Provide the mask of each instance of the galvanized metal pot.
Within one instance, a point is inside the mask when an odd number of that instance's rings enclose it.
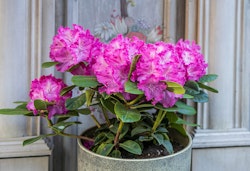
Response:
[[[177,141],[186,146],[184,149],[178,152],[171,155],[156,158],[148,159],[123,159],[113,158],[105,156],[99,155],[90,151],[84,147],[78,138],[78,171],[190,171],[191,163],[191,153],[192,139],[189,135],[186,137],[180,136],[176,137]]]

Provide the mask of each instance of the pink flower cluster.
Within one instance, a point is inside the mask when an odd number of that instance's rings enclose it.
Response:
[[[60,96],[60,92],[64,87],[65,89],[66,85],[63,81],[62,79],[58,79],[52,76],[53,75],[49,75],[47,76],[43,76],[39,78],[41,79],[36,79],[32,81],[29,95],[30,97],[30,101],[27,105],[27,108],[32,111],[36,114],[38,113],[34,105],[34,101],[38,99],[41,100],[51,103],[52,104],[48,106],[48,117],[50,118],[56,114],[65,114],[67,111],[65,105],[65,101],[72,96],[72,93],[70,92],[63,96]]]
[[[178,55],[179,56],[180,56],[183,61],[185,67],[186,73],[186,80],[190,80],[197,81],[206,73],[207,64],[204,60],[204,56],[203,55],[200,51],[200,46],[192,42],[192,44],[188,41],[179,40],[177,43],[175,48]]]
[[[130,66],[134,57],[139,54],[140,46],[142,46],[143,42],[136,38],[132,39],[130,39],[121,35],[120,35],[115,38],[109,43],[105,45],[103,52],[98,55],[96,59],[96,62],[93,67],[94,73],[97,78],[98,82],[100,82],[103,86],[98,90],[101,92],[106,92],[107,94],[118,93],[116,92],[124,93],[124,85],[127,80],[128,82],[128,78],[130,67]]]
[[[92,57],[97,54],[99,50],[100,44],[99,40],[94,37],[90,32],[89,30],[84,30],[81,26],[77,25],[73,25],[73,29],[71,29],[67,27],[60,27],[56,36],[54,36],[52,45],[50,47],[50,57],[54,62],[58,62],[57,66],[56,64],[56,69],[61,72],[64,72],[69,70],[70,69],[71,73],[75,75],[80,74],[90,75],[92,74],[91,63],[93,63],[94,58]]]
[[[181,95],[177,95],[167,90],[167,81],[175,82],[183,85],[189,80],[197,81],[205,74],[207,66],[200,51],[200,47],[196,44],[181,40],[175,44],[167,43],[165,42],[147,43],[135,37],[130,38],[119,35],[106,44],[100,42],[87,30],[85,31],[81,26],[75,25],[73,29],[65,28],[61,27],[54,39],[51,49],[50,56],[53,61],[60,62],[57,65],[57,70],[64,72],[73,67],[78,69],[82,67],[81,72],[73,72],[73,74],[86,75],[94,75],[102,86],[99,87],[99,92],[102,93],[104,92],[108,94],[117,93],[123,93],[125,97],[124,84],[129,80],[128,76],[131,64],[136,55],[141,55],[132,74],[131,81],[137,83],[137,87],[144,92],[146,99],[154,104],[160,103],[165,107],[172,107],[178,99],[182,97]]]
[[[154,44],[145,44],[145,45],[141,52],[141,57],[137,63],[135,72],[133,73],[135,77],[134,80],[138,81],[138,88],[144,91],[146,97],[148,101],[152,101],[153,105],[159,102],[165,107],[169,107],[174,105],[176,101],[178,96],[173,93],[166,90],[167,86],[165,81],[169,81],[178,83],[182,85],[185,83],[185,70],[182,61],[176,53],[175,50],[175,46],[172,44],[163,42],[159,42]]]

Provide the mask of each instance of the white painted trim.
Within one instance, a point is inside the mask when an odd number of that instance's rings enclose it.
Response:
[[[21,137],[19,138],[11,138],[1,139],[0,144],[0,159],[3,158],[22,157],[41,156],[47,156],[51,155],[51,151],[46,144],[44,140],[40,140],[32,144],[25,146],[22,145],[23,141],[33,137]]]
[[[227,147],[246,146],[250,146],[250,132],[246,129],[235,129],[222,131],[214,130],[202,130],[200,129],[195,131],[193,139],[193,148],[203,148],[222,147]]]

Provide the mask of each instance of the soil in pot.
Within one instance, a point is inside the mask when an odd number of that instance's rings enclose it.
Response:
[[[141,155],[134,155],[122,149],[118,149],[121,151],[122,157],[122,158],[127,159],[144,159],[155,158],[159,157],[166,156],[170,155],[166,149],[162,146],[156,145],[151,142],[144,142],[144,147],[143,151]],[[170,142],[172,143],[174,152],[175,153],[185,148],[185,146],[175,141]],[[91,128],[93,129],[89,129],[84,135],[90,137],[90,138],[94,138],[96,128]],[[82,144],[88,149],[91,149],[91,147],[93,143],[82,140],[81,139]]]

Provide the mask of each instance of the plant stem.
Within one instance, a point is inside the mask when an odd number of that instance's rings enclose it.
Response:
[[[49,119],[47,118],[49,117],[45,117],[48,123],[48,127],[52,129],[56,134],[54,135],[60,135],[69,137],[82,139],[88,141],[94,142],[94,139],[84,136],[77,135],[73,134],[70,134],[62,132],[57,131],[54,129],[53,128],[53,124],[51,120]]]
[[[122,131],[122,130],[124,123],[121,121],[120,121],[117,131],[114,141],[114,144],[116,147],[119,142],[119,138],[120,134]]]
[[[158,114],[154,123],[154,124],[152,128],[152,132],[156,132],[155,131],[157,128],[161,123],[165,116],[167,112],[165,111],[159,110]]]
[[[102,109],[103,114],[106,122],[109,128],[110,124],[111,126],[110,121],[108,115],[105,108],[103,107],[101,107]]]
[[[64,133],[65,132],[61,132],[60,135],[69,137],[82,139],[88,141],[94,142],[94,139],[84,136],[77,135]]]
[[[134,104],[140,100],[143,96],[144,95],[138,95],[136,98],[126,104],[129,106],[130,106]]]
[[[98,128],[102,127],[101,126],[97,119],[96,118],[92,112],[90,115],[93,120]]]

